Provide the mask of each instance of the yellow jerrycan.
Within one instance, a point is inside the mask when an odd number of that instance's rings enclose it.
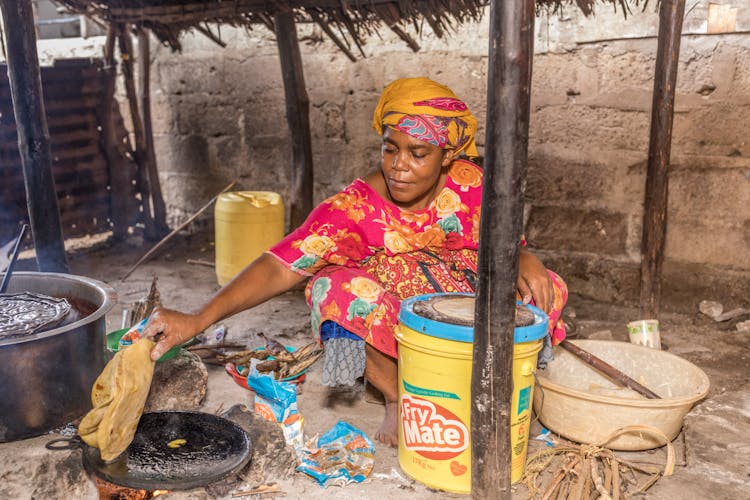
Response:
[[[215,259],[217,280],[220,285],[226,284],[247,265],[284,237],[284,207],[282,199],[278,193],[265,191],[236,191],[221,194],[218,198],[215,207]]]

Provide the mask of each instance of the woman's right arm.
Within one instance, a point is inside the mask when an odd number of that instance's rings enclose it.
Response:
[[[264,253],[244,269],[229,283],[219,290],[215,296],[195,313],[184,313],[164,308],[155,308],[143,332],[143,336],[152,337],[161,334],[160,339],[152,351],[151,358],[156,360],[173,347],[182,343],[198,334],[211,325],[229,316],[262,303],[290,289],[306,278],[289,269],[268,253]]]

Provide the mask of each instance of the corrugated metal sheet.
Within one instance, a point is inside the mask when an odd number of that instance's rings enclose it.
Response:
[[[64,236],[68,238],[111,230],[111,206],[109,168],[100,144],[100,127],[97,107],[105,105],[102,101],[106,75],[101,70],[101,61],[76,59],[60,61],[53,66],[41,68],[42,81],[53,162],[52,170],[55,181]],[[6,66],[0,64],[0,180],[0,245],[15,236],[21,222],[28,221],[23,173],[18,148],[18,141]],[[139,211],[135,187],[131,182],[129,197],[134,202],[128,211],[134,220]],[[130,179],[135,179],[136,166],[131,162],[127,162]],[[115,121],[121,129],[119,136],[125,135],[119,115]]]

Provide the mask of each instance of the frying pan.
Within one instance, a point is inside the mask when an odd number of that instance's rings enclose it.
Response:
[[[169,411],[146,413],[142,415],[132,442],[125,452],[113,462],[107,464],[101,460],[99,450],[87,445],[77,435],[74,439],[65,438],[52,440],[45,446],[49,449],[61,449],[82,448],[83,465],[86,471],[106,481],[129,488],[150,490],[186,490],[213,483],[241,470],[250,461],[252,448],[249,436],[241,427],[226,419],[211,414],[196,412]],[[177,439],[186,440],[184,445],[171,449],[167,444]]]

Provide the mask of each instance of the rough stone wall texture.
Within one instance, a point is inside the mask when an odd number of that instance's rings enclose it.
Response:
[[[527,236],[532,247],[567,279],[572,291],[606,300],[632,302],[637,301],[642,209],[658,17],[653,11],[634,13],[626,20],[602,7],[594,19],[586,19],[574,11],[537,17],[527,190]],[[741,32],[750,28],[750,8],[737,5],[735,33],[707,35],[708,2],[700,2],[686,15],[680,60],[672,155],[664,283],[664,306],[693,307],[702,297],[743,302],[750,291],[750,154],[746,131],[750,122],[750,36]],[[275,190],[288,198],[289,134],[285,123],[280,69],[273,35],[261,28],[250,32],[221,29],[228,48],[222,49],[198,36],[187,36],[182,55],[160,48],[154,58],[154,125],[161,176],[171,218],[183,218],[230,180],[239,177],[242,189]],[[378,165],[379,143],[369,123],[381,87],[396,77],[425,74],[450,86],[465,99],[483,124],[486,89],[488,28],[486,19],[477,25],[465,26],[447,40],[425,35],[416,54],[385,32],[366,41],[366,59],[352,63],[310,26],[300,26],[304,69],[311,104],[316,203]]]
[[[572,291],[612,301],[637,302],[639,289],[639,267],[645,178],[658,18],[654,13],[642,13],[620,24],[612,15],[596,15],[596,26],[579,18],[543,17],[539,22],[534,69],[529,167],[526,194],[528,205],[526,233],[532,247],[541,249],[546,261],[566,278]],[[707,35],[708,2],[699,2],[686,16],[681,43],[670,170],[667,233],[663,279],[663,305],[683,309],[693,308],[701,299],[711,297],[728,302],[746,303],[750,284],[750,162],[747,130],[750,123],[747,59],[750,55],[750,7],[735,1],[737,19],[734,34]]]
[[[571,291],[609,301],[634,303],[638,301],[641,227],[658,17],[653,8],[624,17],[601,5],[594,18],[586,18],[571,8],[560,14],[539,13],[536,26],[527,188],[526,233],[532,249],[568,280]],[[733,10],[736,20],[732,33],[708,35],[708,0],[689,2],[682,38],[674,125],[663,292],[664,307],[693,310],[700,299],[709,298],[746,305],[750,291],[750,142],[750,6],[739,0],[713,1]],[[279,191],[288,201],[290,140],[286,124],[280,70],[274,36],[260,26],[252,31],[220,29],[228,47],[222,49],[198,34],[185,36],[183,53],[174,54],[161,46],[153,53],[153,115],[160,174],[172,222],[184,218],[233,178],[240,178],[242,189]],[[379,164],[379,141],[369,124],[380,90],[395,77],[425,75],[447,84],[463,97],[483,125],[485,117],[488,28],[486,15],[481,23],[461,27],[451,38],[439,39],[427,33],[419,41],[423,49],[415,54],[387,30],[366,40],[366,58],[352,64],[317,28],[300,26],[301,47],[311,115],[315,169],[315,203],[320,201]],[[483,146],[484,126],[479,129],[479,144]]]

